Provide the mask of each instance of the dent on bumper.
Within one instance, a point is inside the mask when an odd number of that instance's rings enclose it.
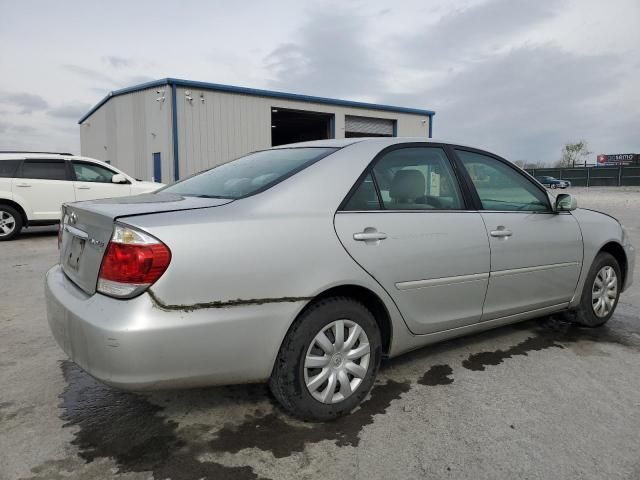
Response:
[[[130,300],[118,300],[100,294],[88,295],[75,286],[64,274],[59,266],[55,266],[46,274],[45,291],[48,322],[56,341],[71,359],[90,374],[105,383],[126,389],[137,390],[240,383],[263,381],[269,377],[276,354],[291,322],[304,303],[300,301],[255,305],[243,305],[210,309],[206,308],[190,311],[161,309],[147,293]]]

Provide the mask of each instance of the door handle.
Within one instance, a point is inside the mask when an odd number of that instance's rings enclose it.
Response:
[[[512,232],[511,231],[506,229],[502,226],[498,226],[496,230],[491,231],[490,234],[493,237],[504,238],[512,236]]]
[[[24,183],[20,183],[15,185],[18,187],[30,187],[33,185]]]
[[[365,229],[365,231],[356,233],[353,234],[353,239],[357,241],[374,241],[383,240],[387,238],[387,234],[382,232],[372,231]]]
[[[77,186],[77,189],[80,189],[87,190],[91,188],[92,187],[84,185],[81,185]]]

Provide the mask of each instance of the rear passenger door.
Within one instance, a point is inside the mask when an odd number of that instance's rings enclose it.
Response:
[[[402,144],[383,150],[371,164],[354,187],[335,216],[335,229],[342,243],[351,256],[386,289],[396,303],[412,333],[424,334],[462,326],[480,321],[489,275],[489,243],[480,213],[468,210],[464,187],[459,184],[454,166],[450,163],[443,147],[420,144]]]
[[[491,272],[482,321],[552,307],[562,306],[569,302],[575,291],[582,261],[582,237],[578,224],[570,212],[554,213],[547,193],[519,169],[505,160],[490,155],[485,152],[456,148],[456,153],[476,190],[478,203],[489,237],[491,249]]]
[[[61,204],[75,200],[75,194],[67,161],[59,159],[25,159],[20,167],[18,177],[13,180],[12,190],[16,199],[20,198],[21,202],[26,208],[29,221],[56,220],[60,218]]]

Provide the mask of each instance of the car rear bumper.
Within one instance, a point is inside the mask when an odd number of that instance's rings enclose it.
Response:
[[[256,382],[266,380],[269,376],[282,339],[304,302],[289,302],[221,308],[166,310],[157,305],[148,293],[129,300],[119,300],[99,294],[88,295],[77,287],[57,265],[47,272],[45,283],[47,318],[54,337],[69,358],[91,375],[104,383],[128,390],[145,390]]]

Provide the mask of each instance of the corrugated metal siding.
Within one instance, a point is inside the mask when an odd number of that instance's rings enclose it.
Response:
[[[397,135],[402,136],[415,136],[428,137],[429,125],[429,117],[415,114],[398,113],[310,103],[206,90],[185,89],[178,87],[177,92],[177,109],[179,141],[180,174],[182,178],[215,165],[225,163],[249,152],[271,147],[271,108],[278,108],[331,113],[335,114],[335,138],[345,138],[345,116],[354,114],[375,119],[395,120],[397,124]],[[192,102],[186,99],[187,90],[193,98]]]
[[[107,161],[134,177],[149,180],[153,177],[153,152],[161,152],[163,180],[167,184],[173,180],[173,159],[171,121],[171,96],[169,87],[162,87],[165,91],[165,102],[155,101],[160,95],[156,93],[156,88],[135,92],[113,98],[94,113],[80,125],[81,139],[81,151],[83,155]]]
[[[178,140],[181,178],[215,165],[225,163],[249,152],[271,147],[271,108],[278,108],[331,113],[335,115],[335,138],[345,138],[345,115],[396,120],[398,136],[428,137],[429,116],[423,115],[353,108],[207,90],[187,89],[178,87],[176,92]],[[161,152],[163,182],[173,182],[173,146],[171,112],[171,86],[163,86],[165,102],[155,101],[161,95],[156,93],[157,87],[113,97],[80,125],[82,155],[108,160],[134,177],[150,180],[153,176],[153,152]],[[188,90],[193,101],[185,99]]]

